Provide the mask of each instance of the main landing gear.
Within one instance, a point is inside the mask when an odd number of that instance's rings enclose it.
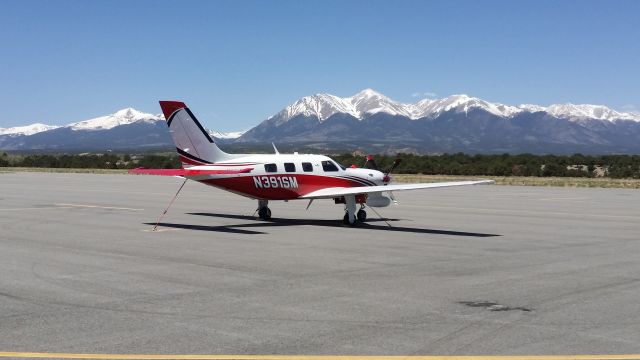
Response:
[[[349,216],[348,212],[345,212],[345,214],[343,218],[343,223],[346,225],[356,226],[359,221],[361,223],[366,221],[367,215],[366,211],[364,209],[364,205],[356,214],[356,219],[353,223],[349,221]]]
[[[258,200],[258,217],[263,220],[270,220],[271,218],[271,211],[268,207],[268,200]]]
[[[358,221],[363,222],[365,222],[367,217],[367,214],[365,210],[364,209],[364,205],[363,203],[361,208],[357,213],[357,217]]]
[[[354,226],[359,222],[364,222],[367,217],[366,211],[364,209],[366,204],[362,203],[361,208],[356,212],[356,205],[355,196],[345,196],[345,208],[346,212],[343,218],[343,223],[347,225]]]

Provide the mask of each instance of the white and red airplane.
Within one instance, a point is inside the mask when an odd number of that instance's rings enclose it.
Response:
[[[186,105],[177,101],[159,101],[182,164],[182,169],[133,169],[129,173],[171,176],[177,176],[220,188],[250,198],[258,200],[258,214],[261,219],[267,220],[271,218],[271,211],[268,206],[269,200],[310,200],[307,209],[314,199],[332,199],[338,204],[345,204],[344,223],[352,225],[366,220],[365,207],[386,207],[395,201],[392,191],[398,191],[469,185],[492,184],[492,180],[445,182],[436,183],[390,184],[391,178],[389,174],[400,161],[395,162],[391,169],[384,173],[376,169],[351,167],[346,168],[327,156],[308,154],[281,154],[274,148],[276,154],[228,154],[219,149],[213,140]],[[371,157],[367,159],[376,167]]]

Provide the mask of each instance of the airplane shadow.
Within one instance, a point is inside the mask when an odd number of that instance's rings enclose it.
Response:
[[[158,226],[164,227],[194,230],[230,233],[249,234],[255,235],[260,234],[266,234],[258,229],[283,226],[299,226],[304,225],[331,228],[343,228],[347,227],[339,220],[297,219],[275,218],[268,221],[258,220],[254,216],[211,213],[196,213],[186,213],[189,215],[204,216],[233,219],[251,221],[250,223],[245,223],[233,225],[217,226],[198,225],[167,223],[159,223]],[[398,219],[378,218],[369,218],[365,223],[361,223],[354,227],[348,227],[353,229],[397,232],[406,233],[429,234],[470,237],[493,237],[502,235],[494,234],[457,231],[394,226],[388,226],[385,222],[390,222],[399,221]],[[155,225],[155,223],[145,223],[148,225]]]

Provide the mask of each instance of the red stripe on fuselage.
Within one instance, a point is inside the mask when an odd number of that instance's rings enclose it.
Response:
[[[265,175],[247,176],[229,177],[214,179],[198,180],[205,184],[221,188],[247,197],[271,200],[292,200],[314,191],[330,187],[363,187],[361,183],[349,179],[318,175],[296,174],[279,174],[275,175]],[[285,187],[286,181],[278,180],[275,182],[276,186],[272,186],[270,178],[290,178],[295,177],[297,187]],[[259,178],[258,182],[265,184],[263,176],[269,183],[269,187],[257,187],[255,178]]]
[[[201,166],[202,165],[208,165],[210,164],[200,162],[189,158],[182,155],[179,155],[179,157],[182,163],[184,164]]]

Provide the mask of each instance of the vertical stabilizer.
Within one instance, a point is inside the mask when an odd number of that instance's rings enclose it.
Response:
[[[184,167],[211,164],[228,159],[229,155],[218,148],[211,137],[184,103],[176,101],[159,101],[161,107],[181,161]]]

